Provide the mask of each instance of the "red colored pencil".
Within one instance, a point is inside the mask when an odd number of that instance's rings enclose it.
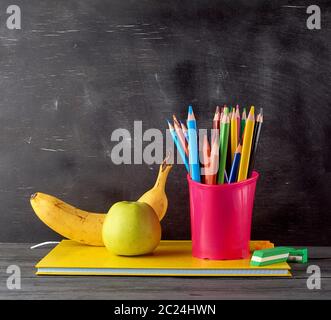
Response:
[[[212,184],[212,180],[213,176],[210,173],[210,169],[211,164],[210,159],[211,152],[210,147],[208,140],[207,134],[205,134],[203,139],[202,154],[202,158],[203,166],[204,170],[203,181],[205,184]]]

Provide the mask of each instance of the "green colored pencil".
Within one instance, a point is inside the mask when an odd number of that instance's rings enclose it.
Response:
[[[220,159],[218,175],[218,184],[223,184],[224,182],[224,173],[226,164],[228,147],[229,130],[230,124],[230,119],[228,113],[228,108],[224,108],[224,112],[223,116],[221,120],[220,137]]]
[[[247,115],[246,114],[246,108],[243,108],[242,116],[241,120],[241,124],[240,129],[241,127],[240,136],[242,138],[243,138],[243,134],[246,122]],[[238,137],[238,141],[240,140]]]

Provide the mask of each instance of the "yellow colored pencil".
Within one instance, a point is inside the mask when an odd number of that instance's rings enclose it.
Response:
[[[238,145],[238,133],[237,122],[238,124],[236,113],[233,109],[232,113],[231,120],[230,132],[231,142],[231,163],[232,163],[234,159],[234,155]]]
[[[249,162],[252,143],[252,139],[253,135],[255,121],[254,110],[254,106],[252,106],[249,113],[247,120],[246,119],[245,130],[243,140],[242,151],[239,169],[238,178],[238,182],[245,180],[247,178]]]

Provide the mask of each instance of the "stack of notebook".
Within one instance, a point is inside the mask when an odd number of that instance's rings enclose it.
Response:
[[[287,263],[280,263],[263,267],[250,266],[250,259],[236,260],[205,260],[192,257],[192,245],[191,241],[162,241],[153,254],[142,256],[129,257],[119,256],[112,254],[104,247],[97,247],[87,246],[68,240],[64,240],[59,244],[36,265],[38,275],[112,275],[135,276],[291,276],[289,271],[290,267]]]

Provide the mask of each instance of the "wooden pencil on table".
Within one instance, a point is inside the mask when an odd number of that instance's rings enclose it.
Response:
[[[245,126],[243,141],[241,157],[238,175],[238,182],[245,180],[247,178],[249,162],[251,150],[252,142],[254,127],[255,120],[254,111],[254,106],[251,107]]]
[[[260,137],[261,130],[263,122],[263,107],[262,109],[261,107],[260,112],[257,117],[256,124],[255,122],[253,137],[252,146],[249,164],[248,173],[248,177],[251,177],[252,173],[254,168],[257,150],[258,145]]]

